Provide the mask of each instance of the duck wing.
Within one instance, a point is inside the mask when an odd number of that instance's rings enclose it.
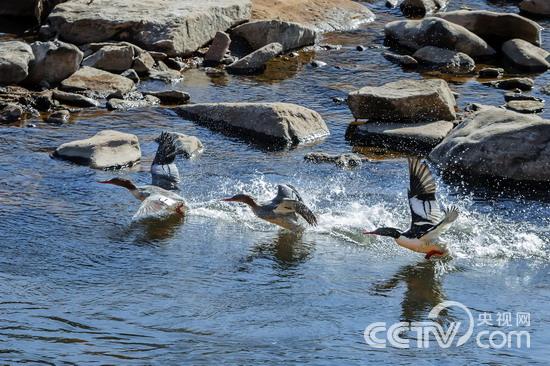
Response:
[[[169,190],[176,189],[180,181],[179,171],[174,161],[178,153],[176,141],[177,137],[176,135],[165,131],[156,139],[159,145],[151,167],[152,180],[152,184]]]
[[[432,175],[427,165],[419,159],[408,159],[409,166],[410,184],[408,192],[409,204],[411,212],[411,227],[407,233],[409,237],[413,237],[418,238],[422,236],[440,222],[443,218],[443,214],[435,196],[436,192],[436,185]]]
[[[173,213],[173,208],[179,204],[177,200],[163,195],[157,194],[152,194],[144,200],[132,218],[132,220],[140,220],[146,218],[159,217],[168,215]]]
[[[294,213],[302,216],[307,223],[313,226],[317,226],[317,219],[315,215],[302,201],[291,199],[284,199],[279,203],[277,204],[273,210],[274,213],[281,214],[292,214]]]

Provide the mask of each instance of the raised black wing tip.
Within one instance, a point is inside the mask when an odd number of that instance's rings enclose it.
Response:
[[[430,197],[431,195],[435,195],[436,191],[436,185],[430,170],[427,164],[420,159],[416,158],[408,158],[409,172],[410,182],[409,193],[409,197],[422,196]]]

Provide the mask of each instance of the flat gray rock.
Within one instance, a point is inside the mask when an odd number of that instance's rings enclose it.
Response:
[[[54,155],[59,158],[90,166],[90,167],[98,169],[119,168],[132,165],[139,161],[141,157],[141,152],[139,142],[137,136],[112,130],[104,130],[89,138],[70,142],[62,144],[55,150]]]
[[[236,36],[245,39],[253,50],[259,49],[269,44],[278,43],[282,45],[284,52],[314,44],[318,33],[312,28],[296,23],[277,20],[259,20],[243,24],[232,30],[232,36]]]
[[[497,88],[506,90],[510,90],[519,89],[523,91],[528,91],[532,89],[534,85],[533,79],[523,77],[521,78],[512,78],[496,81],[491,82],[488,84]]]
[[[426,46],[431,46],[455,50],[466,54],[472,57],[479,57],[492,56],[496,54],[495,50],[484,40],[464,27],[445,20],[440,18],[433,17],[429,17],[421,20],[410,20],[394,21],[386,24],[385,29],[386,39],[391,42],[395,42],[401,46],[416,50]]]
[[[473,180],[480,177],[492,179],[499,178],[515,181],[540,182],[550,182],[550,121],[537,117],[493,107],[484,107],[462,122],[431,152],[429,158],[439,166],[444,172],[460,175],[462,179]]]
[[[24,42],[16,41],[9,41],[5,42],[0,42],[0,85],[5,85],[16,84],[24,80],[28,75],[29,67],[29,63],[34,59],[34,55],[30,46]]]
[[[205,103],[176,107],[175,111],[182,117],[199,122],[218,130],[236,133],[239,137],[247,137],[254,141],[288,145],[297,144],[313,141],[329,135],[329,131],[323,119],[317,112],[295,104],[283,103]]]
[[[87,91],[100,96],[105,97],[110,94],[117,93],[126,94],[134,88],[134,82],[126,77],[90,67],[84,66],[68,78],[62,81],[61,86],[62,89],[68,91]]]
[[[345,137],[355,145],[374,147],[379,147],[402,152],[424,153],[428,152],[445,138],[453,128],[454,124],[448,121],[435,121],[437,122],[406,124],[398,123],[367,123],[356,125],[354,124],[350,125]]]
[[[233,26],[249,19],[251,10],[251,0],[154,0],[93,0],[73,0],[56,6],[47,19],[50,26],[63,40],[71,43],[80,44],[105,41],[114,39],[128,40],[139,45],[147,50],[163,52],[170,56],[189,55],[210,41],[218,31],[225,31]]]
[[[529,114],[538,113],[542,112],[544,108],[544,102],[539,100],[511,100],[506,103],[506,108],[521,113]]]
[[[52,98],[64,104],[76,106],[81,107],[99,107],[99,102],[91,98],[75,93],[65,92],[58,90],[53,90],[52,94]]]
[[[488,41],[500,41],[501,43],[510,39],[518,38],[539,46],[541,45],[541,35],[542,27],[534,21],[516,14],[510,13],[502,13],[483,10],[458,10],[442,13],[438,13],[436,16],[461,26],[465,28]]]
[[[371,86],[365,87],[353,92],[348,95],[348,106],[356,119],[368,119],[372,121],[397,122],[426,122],[442,120],[454,120],[456,116],[455,109],[455,99],[447,83],[441,79],[412,80],[406,79],[375,87]]]

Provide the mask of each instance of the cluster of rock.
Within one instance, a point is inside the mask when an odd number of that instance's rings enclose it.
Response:
[[[386,58],[406,66],[418,65],[445,73],[459,74],[472,73],[475,68],[475,60],[492,58],[502,53],[509,62],[519,69],[530,72],[546,71],[550,66],[548,59],[549,54],[541,47],[541,28],[536,22],[516,14],[501,13],[479,10],[474,11],[460,10],[436,14],[433,16],[418,20],[407,20],[390,22],[385,27],[386,41],[391,45],[395,44],[413,51],[411,59],[389,54]]]
[[[346,133],[346,138],[355,144],[366,146],[384,147],[393,150],[420,153],[428,152],[442,140],[454,127],[453,122],[456,117],[456,102],[454,96],[447,83],[440,79],[430,79],[426,80],[403,80],[386,84],[378,87],[365,87],[353,92],[348,95],[348,105],[355,119],[368,119],[368,123],[351,123]]]

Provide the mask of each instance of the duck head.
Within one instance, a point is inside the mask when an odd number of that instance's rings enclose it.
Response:
[[[137,189],[137,187],[129,180],[117,177],[109,180],[103,181],[99,181],[98,183],[106,184],[110,184],[120,186],[132,191]]]
[[[401,237],[401,233],[398,229],[394,228],[387,227],[384,227],[380,228],[375,229],[377,230],[371,231],[365,231],[364,234],[367,235],[377,235],[382,236],[391,237],[395,239],[399,238],[400,235]]]
[[[251,196],[244,194],[238,194],[234,196],[229,198],[222,199],[222,201],[231,202],[240,202],[248,205],[252,207],[256,207],[257,205],[255,201]]]

